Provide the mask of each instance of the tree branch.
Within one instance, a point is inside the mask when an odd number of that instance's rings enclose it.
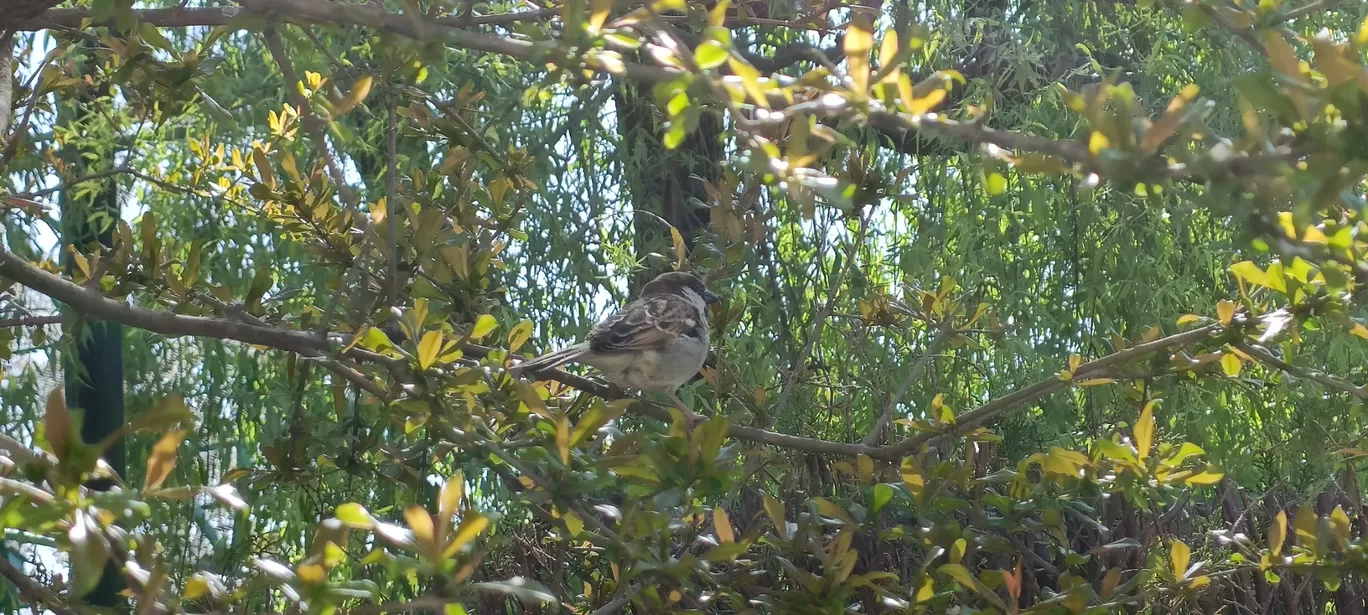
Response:
[[[920,380],[934,354],[942,343],[948,340],[954,333],[951,316],[947,316],[937,329],[937,331],[922,353],[914,363],[897,389],[891,396],[885,408],[863,441],[866,446],[875,446],[881,434],[891,421],[893,412],[903,396],[913,383]]]
[[[1361,400],[1368,401],[1368,390],[1323,373],[1297,367],[1273,355],[1264,348],[1246,343],[1239,343],[1236,347],[1264,363],[1292,375],[1316,382],[1330,389],[1349,394]]]
[[[17,587],[21,593],[28,601],[42,605],[58,615],[78,615],[78,612],[70,607],[49,589],[30,577],[12,563],[6,558],[0,558],[0,575],[7,579]]]
[[[1081,365],[1074,371],[1074,380],[1065,381],[1053,375],[1034,384],[989,402],[956,418],[954,426],[944,431],[916,434],[888,447],[896,455],[908,454],[925,444],[962,434],[982,426],[1008,410],[1057,390],[1070,386],[1078,377],[1097,373],[1105,368],[1128,362],[1148,354],[1176,346],[1182,346],[1210,339],[1227,330],[1219,323],[1206,326],[1134,346]]]
[[[50,316],[39,316],[21,317],[5,319],[0,319],[0,328],[36,326],[42,326],[63,323],[63,317],[59,315],[52,315]]]
[[[786,410],[788,400],[799,376],[806,368],[807,361],[823,331],[827,320],[832,312],[841,287],[858,254],[858,249],[863,243],[872,211],[866,211],[861,214],[859,230],[847,247],[841,269],[832,278],[827,289],[825,303],[814,317],[813,329],[801,350],[798,358],[791,367],[789,373],[771,412],[771,420],[781,414]]]

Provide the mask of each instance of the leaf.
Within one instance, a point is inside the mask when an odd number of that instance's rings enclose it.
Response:
[[[967,541],[963,538],[959,538],[954,541],[949,550],[948,561],[953,564],[957,564],[961,563],[966,552],[967,546]]]
[[[62,389],[58,386],[49,394],[45,409],[44,422],[44,436],[47,441],[50,452],[60,461],[67,460],[71,451],[71,439],[73,435],[73,426],[71,416],[64,400]]]
[[[371,75],[363,75],[354,82],[352,86],[344,97],[339,100],[332,108],[331,115],[334,119],[339,117],[353,109],[368,96],[373,84],[373,79]]]
[[[853,84],[853,90],[860,95],[867,93],[870,69],[869,62],[869,54],[873,47],[874,14],[862,11],[854,14],[852,20],[847,28],[844,43],[844,51],[847,58],[848,72]]]
[[[1331,533],[1341,548],[1345,547],[1350,537],[1351,528],[1350,524],[1350,520],[1341,506],[1337,505],[1331,513],[1329,518]]]
[[[1199,321],[1201,317],[1195,314],[1186,314],[1177,319],[1176,325],[1181,327],[1182,326],[1193,323]]]
[[[95,519],[83,510],[78,510],[67,532],[67,539],[71,546],[70,555],[72,582],[79,595],[87,593],[97,586],[109,556],[108,542],[104,538]]]
[[[783,505],[777,500],[771,496],[764,496],[763,506],[773,525],[777,534],[782,538],[787,539],[788,537],[786,520],[784,514],[785,513]]]
[[[469,512],[457,528],[450,542],[443,553],[443,557],[450,557],[485,531],[489,523],[489,519],[485,515],[475,512]]]
[[[614,0],[590,0],[590,15],[588,25],[589,32],[598,32],[606,21],[614,5]]]
[[[570,462],[570,428],[568,416],[562,415],[557,417],[555,428],[555,445],[560,457],[562,464],[568,466]]]
[[[1090,133],[1088,149],[1094,155],[1099,155],[1102,151],[1111,147],[1111,140],[1102,132],[1094,130]]]
[[[1174,540],[1171,546],[1170,555],[1170,559],[1174,576],[1182,579],[1190,563],[1191,554],[1190,547],[1180,540]]]
[[[1286,511],[1280,511],[1269,527],[1267,540],[1269,549],[1275,556],[1281,554],[1287,535],[1288,520]]]
[[[1208,468],[1208,469],[1190,476],[1185,479],[1186,483],[1191,486],[1202,486],[1215,484],[1220,482],[1223,477],[1223,472],[1218,471]]]
[[[443,345],[443,336],[440,331],[434,330],[424,334],[418,346],[418,360],[420,368],[425,370],[431,367],[437,360]]]
[[[561,515],[561,519],[565,524],[570,537],[578,536],[583,531],[584,523],[573,511],[566,511]]]
[[[1155,429],[1155,422],[1153,416],[1153,409],[1158,401],[1151,401],[1145,405],[1133,429],[1139,459],[1146,459],[1152,446]]]
[[[730,57],[730,50],[720,42],[715,40],[704,40],[697,48],[695,52],[695,61],[701,69],[709,70],[717,67],[727,62]],[[687,94],[682,99],[686,106],[688,102]],[[677,111],[671,111],[671,116],[679,115]]]
[[[877,513],[891,500],[894,494],[893,488],[884,482],[874,485],[873,492],[872,512]]]
[[[915,463],[911,457],[905,457],[901,464],[901,476],[910,494],[916,502],[921,503],[925,493],[926,482],[924,477],[920,472]]]
[[[1201,455],[1205,453],[1203,449],[1195,444],[1188,442],[1184,442],[1175,453],[1165,459],[1160,463],[1172,467],[1177,467],[1190,456]]]
[[[1237,377],[1241,370],[1243,362],[1234,352],[1227,352],[1222,355],[1220,362],[1223,372],[1229,377]]]
[[[1116,587],[1120,584],[1122,573],[1121,567],[1114,567],[1109,569],[1103,580],[1101,596],[1105,600],[1109,600],[1115,591]]]
[[[374,519],[366,509],[358,503],[350,502],[338,506],[334,514],[335,518],[350,527],[368,530],[374,526]]]
[[[533,331],[533,325],[531,321],[527,320],[523,320],[510,331],[508,338],[508,349],[510,353],[516,353],[530,338]]]
[[[1299,541],[1304,545],[1313,545],[1317,544],[1318,538],[1318,517],[1310,505],[1303,505],[1299,509],[1293,523],[1294,528]]]
[[[919,603],[928,601],[935,596],[934,585],[934,580],[928,576],[923,576],[920,584],[915,595],[915,601]]]
[[[457,471],[446,480],[440,490],[438,501],[438,518],[439,536],[444,539],[450,524],[462,501],[464,492],[464,477],[462,472]]]
[[[430,552],[435,551],[436,546],[435,539],[435,527],[431,516],[422,506],[410,505],[404,509],[405,520],[417,540]]]
[[[938,568],[938,572],[949,576],[966,589],[976,590],[976,586],[975,579],[963,565],[955,563],[942,565]]]
[[[1224,327],[1229,325],[1235,313],[1236,306],[1232,301],[1223,299],[1218,302],[1217,309],[1218,319]]]
[[[752,103],[766,110],[770,108],[767,96],[759,82],[759,71],[744,60],[730,54],[727,59],[728,65],[733,73],[742,79],[743,87],[752,100]],[[680,138],[682,137],[682,128]]]
[[[1270,287],[1269,276],[1257,265],[1251,261],[1246,260],[1235,264],[1230,267],[1230,271],[1238,278],[1243,280],[1250,284],[1265,287]]]
[[[686,247],[685,242],[678,228],[671,226],[670,229],[676,260],[674,267],[677,271],[684,267],[686,256]]]
[[[176,452],[184,437],[184,430],[172,430],[166,434],[154,444],[149,454],[147,464],[145,489],[150,491],[158,489],[169,476],[176,464]]]
[[[514,577],[504,582],[488,582],[474,583],[469,586],[475,590],[490,591],[511,595],[525,601],[532,600],[548,604],[558,604],[556,598],[545,589],[540,583],[520,577]]]
[[[493,331],[497,326],[497,322],[492,315],[484,314],[478,318],[470,334],[470,338],[475,341],[479,341]]]
[[[735,535],[727,513],[722,507],[713,508],[713,517],[714,527],[720,544],[730,544],[735,542]]]
[[[996,196],[1005,193],[1008,188],[1008,180],[1001,172],[993,172],[985,175],[984,184],[985,191],[991,196]]]

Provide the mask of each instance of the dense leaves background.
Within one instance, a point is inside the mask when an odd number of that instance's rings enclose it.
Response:
[[[8,600],[71,613],[109,560],[143,612],[394,610],[644,612],[1158,611],[1363,613],[1364,511],[1359,493],[1367,329],[1360,320],[1368,30],[1362,8],[1329,3],[969,2],[768,4],[245,1],[180,5],[91,0],[15,19],[4,205],[6,306],[2,484]],[[711,421],[691,429],[656,404],[602,400],[603,386],[564,372],[516,382],[503,371],[509,353],[531,354],[569,343],[656,273],[675,266],[703,273],[725,301],[712,313],[714,356],[682,397]],[[100,320],[122,321],[129,463],[122,489],[100,493],[81,486],[101,449],[73,437],[59,361]],[[124,221],[101,252],[56,239],[101,200],[118,203]]]

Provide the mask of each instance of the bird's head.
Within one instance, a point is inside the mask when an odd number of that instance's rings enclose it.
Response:
[[[672,271],[661,274],[645,285],[642,292],[643,296],[663,294],[671,294],[686,296],[691,292],[701,298],[705,304],[711,304],[719,301],[719,297],[709,291],[700,279],[689,273],[677,271]]]

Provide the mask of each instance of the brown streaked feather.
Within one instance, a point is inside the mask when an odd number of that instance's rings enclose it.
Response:
[[[697,336],[700,324],[696,310],[685,300],[675,295],[657,295],[638,299],[613,316],[601,322],[592,329],[588,337],[589,346],[595,353],[610,353],[662,347],[679,336]]]

